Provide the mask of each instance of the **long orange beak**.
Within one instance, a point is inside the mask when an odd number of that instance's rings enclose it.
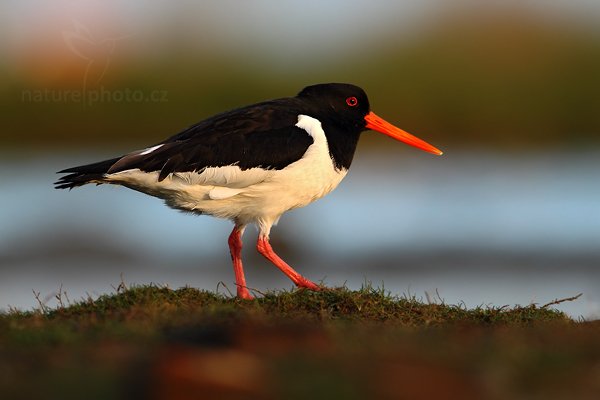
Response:
[[[367,123],[365,128],[374,130],[389,136],[395,139],[418,148],[424,151],[437,155],[443,155],[442,151],[422,140],[406,132],[386,121],[372,112],[370,112],[364,118]]]

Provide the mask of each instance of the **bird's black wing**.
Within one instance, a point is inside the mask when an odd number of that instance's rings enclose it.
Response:
[[[66,169],[59,173],[70,173],[56,182],[56,188],[70,188],[90,182],[98,182],[103,175],[131,169],[139,169],[146,172],[160,171],[159,181],[164,179],[170,174],[176,172],[201,171],[205,168],[236,165],[243,170],[256,167],[267,169],[281,169],[301,158],[313,141],[306,131],[295,126],[301,113],[301,109],[295,98],[286,98],[257,104],[213,116],[190,127],[160,143],[147,149],[136,151],[121,157],[92,164]]]

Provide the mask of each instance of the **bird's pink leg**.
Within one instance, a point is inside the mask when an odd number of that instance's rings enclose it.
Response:
[[[236,225],[233,229],[229,237],[228,242],[232,259],[234,270],[237,289],[237,296],[240,298],[249,300],[253,298],[246,285],[245,275],[244,274],[241,256],[242,246],[242,240],[241,238],[244,228]]]
[[[296,286],[314,290],[319,290],[319,288],[316,284],[302,276],[291,267],[274,252],[269,242],[269,237],[260,235],[257,242],[257,250],[283,272],[287,277],[293,281]]]

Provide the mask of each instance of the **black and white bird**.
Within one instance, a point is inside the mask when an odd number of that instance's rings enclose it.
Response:
[[[69,189],[90,183],[121,185],[163,199],[168,206],[183,211],[229,219],[235,224],[228,241],[234,268],[238,297],[252,300],[244,275],[241,256],[243,231],[250,224],[255,224],[259,231],[257,250],[275,265],[299,287],[318,290],[318,286],[298,273],[274,252],[269,242],[270,229],[286,211],[305,206],[333,191],[345,176],[352,162],[361,132],[369,129],[374,130],[433,154],[442,155],[440,150],[396,127],[371,112],[367,96],[361,88],[350,84],[328,83],[305,87],[297,96],[267,101],[219,114],[204,120],[157,144],[113,159],[66,169],[59,172],[67,174],[54,183],[58,189]]]

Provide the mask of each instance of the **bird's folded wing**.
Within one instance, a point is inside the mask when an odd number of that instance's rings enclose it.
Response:
[[[282,169],[301,158],[313,141],[306,131],[295,126],[298,117],[294,112],[284,111],[285,107],[277,107],[277,102],[269,102],[222,114],[201,122],[154,146],[133,152],[122,157],[108,169],[107,174],[113,174],[133,169],[138,169],[144,172],[159,172],[158,180],[162,182],[168,175],[189,172],[196,172],[198,176],[188,178],[219,186],[238,187],[248,186],[246,182],[262,178],[256,176],[258,170],[275,170]],[[222,172],[218,172],[221,167],[228,167]]]

